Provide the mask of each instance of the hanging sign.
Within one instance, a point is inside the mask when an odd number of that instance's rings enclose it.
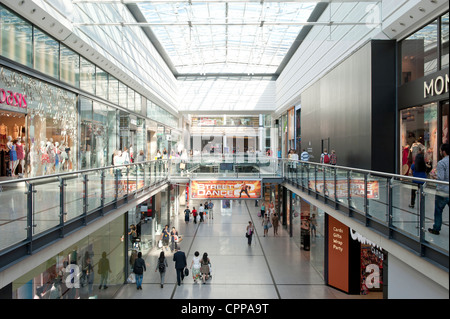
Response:
[[[260,199],[262,194],[261,189],[261,180],[191,180],[191,199],[196,199]]]

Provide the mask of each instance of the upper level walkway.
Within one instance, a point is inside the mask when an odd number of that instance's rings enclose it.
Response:
[[[426,231],[434,224],[434,201],[437,184],[449,185],[438,181],[357,169],[269,157],[237,155],[225,158],[218,156],[203,156],[199,158],[150,161],[118,167],[109,167],[0,182],[0,270],[71,232],[81,228],[125,203],[138,200],[143,194],[164,184],[182,182],[203,178],[214,179],[229,179],[258,178],[265,182],[286,183],[303,193],[314,197],[330,207],[380,233],[390,240],[397,242],[448,271],[449,232],[448,205],[443,212],[443,224],[439,236]],[[415,208],[409,207],[412,189],[418,189]],[[412,181],[424,181],[420,186]]]

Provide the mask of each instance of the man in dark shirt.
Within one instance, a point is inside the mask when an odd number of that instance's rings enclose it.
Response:
[[[186,257],[185,253],[180,250],[180,246],[176,246],[176,252],[173,257],[173,261],[175,262],[175,267],[177,274],[177,283],[179,287],[181,283],[181,282],[184,278],[184,274],[183,269],[187,266]]]

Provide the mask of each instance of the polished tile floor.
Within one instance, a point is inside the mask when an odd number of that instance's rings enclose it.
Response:
[[[156,261],[162,249],[155,249],[146,256],[147,270],[144,275],[142,290],[137,290],[135,284],[124,285],[115,296],[116,299],[361,299],[382,299],[381,293],[372,293],[365,296],[351,296],[325,285],[323,277],[312,265],[309,259],[310,252],[300,250],[298,246],[283,228],[279,228],[279,236],[274,237],[271,229],[268,237],[264,237],[260,219],[257,215],[259,208],[254,206],[254,202],[242,200],[241,204],[235,200],[232,206],[232,212],[222,213],[219,208],[215,208],[214,218],[197,225],[192,222],[186,225],[183,213],[176,217],[173,224],[183,238],[180,249],[186,253],[188,266],[190,266],[195,251],[207,252],[212,263],[213,277],[204,284],[194,282],[191,275],[185,278],[181,286],[176,285],[176,274],[170,251],[166,255],[169,265],[166,275],[164,287],[160,287],[160,272],[155,272]],[[256,234],[250,247],[245,236],[245,230],[249,220],[253,220],[256,226]]]

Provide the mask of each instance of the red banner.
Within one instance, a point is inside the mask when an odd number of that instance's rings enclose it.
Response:
[[[257,199],[261,198],[261,180],[217,180],[213,181],[191,180],[191,199],[221,199],[225,198],[230,199]]]

